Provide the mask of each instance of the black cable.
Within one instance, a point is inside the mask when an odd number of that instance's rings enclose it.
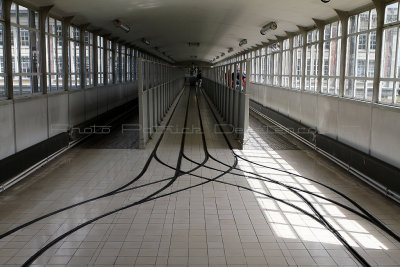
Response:
[[[230,172],[230,174],[247,178],[254,179],[261,181],[266,182],[277,184],[286,188],[296,190],[313,196],[332,203],[345,209],[355,214],[368,221],[374,225],[380,228],[396,240],[398,240],[399,236],[393,232],[384,225],[378,224],[368,216],[346,205],[332,199],[328,198],[307,190],[296,187],[290,186],[275,180],[269,177],[264,176],[259,174],[247,171],[243,171],[241,172],[253,174],[257,176],[252,176],[246,175],[239,173],[234,172]],[[220,172],[223,171],[216,168],[205,165],[202,166],[205,168]],[[189,158],[184,154],[184,158],[192,163],[198,165],[199,163]],[[217,161],[217,162],[225,166],[229,166],[223,162]]]
[[[276,168],[263,165],[244,158],[236,154],[232,149],[232,153],[239,158],[257,166],[282,172],[298,177],[302,178],[320,185],[332,191],[342,197],[348,201],[361,211],[363,213],[360,213],[343,204],[340,204],[330,199],[324,199],[334,203],[340,205],[344,208],[349,210],[369,221],[379,228],[384,231],[393,238],[400,243],[400,236],[398,235],[388,227],[385,225],[378,219],[366,210],[363,207],[346,195],[335,189],[322,183],[310,178],[294,173],[284,170]],[[270,179],[270,178],[263,176],[259,174],[247,171],[242,170],[239,168],[234,168],[237,170],[254,175],[265,178]],[[212,159],[226,166],[226,164],[218,160],[210,155]],[[318,195],[314,195],[318,197],[324,198]],[[302,191],[301,189],[294,189]],[[308,191],[302,190],[307,193]],[[313,192],[309,192],[311,194]]]
[[[187,120],[190,101],[190,92],[187,106],[186,110],[185,119],[182,137],[181,142],[180,150],[177,163],[177,167],[175,169],[175,173],[174,177],[165,179],[162,180],[170,180],[167,184],[160,189],[144,198],[134,203],[124,207],[106,213],[92,219],[86,222],[81,224],[74,228],[61,235],[47,244],[27,260],[22,266],[29,266],[40,256],[52,246],[56,243],[85,226],[90,224],[102,218],[120,211],[140,204],[166,196],[173,194],[173,192],[156,197],[156,195],[160,193],[171,186],[177,179],[179,177],[187,173],[181,171],[181,166],[185,141],[186,133]],[[153,150],[154,153],[153,156],[156,154],[156,150]],[[181,189],[177,192],[182,191]],[[170,121],[172,117],[172,114],[171,116]],[[208,181],[204,183],[208,183]]]
[[[347,249],[363,266],[370,266],[368,262],[352,247],[348,244],[348,243],[342,236],[318,211],[311,202],[306,199],[306,198],[296,191],[292,189],[288,189],[295,194],[303,200],[314,212],[323,223],[323,224],[330,232],[336,236],[336,237]],[[235,159],[240,158],[233,150],[227,137],[226,136],[225,132],[223,131],[222,127],[207,98],[204,96],[209,107],[218,126],[230,148],[233,155]],[[200,112],[198,116],[201,116]],[[247,160],[245,160],[249,162],[251,161]]]
[[[132,180],[126,184],[105,194],[83,201],[79,202],[63,208],[56,210],[29,221],[10,230],[0,235],[0,240],[34,223],[54,215],[69,209],[97,200],[114,195],[114,194],[123,189],[131,185],[141,178],[147,170],[163,138],[166,131],[182,97],[183,93],[181,93],[169,119],[164,127],[162,134],[160,136],[158,141],[140,173]]]

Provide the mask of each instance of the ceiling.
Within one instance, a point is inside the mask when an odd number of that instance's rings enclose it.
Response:
[[[297,25],[308,27],[314,25],[313,18],[323,20],[330,19],[336,15],[334,9],[349,11],[371,3],[371,0],[332,0],[326,4],[318,0],[26,0],[24,1],[36,6],[54,5],[51,11],[54,15],[63,16],[74,16],[72,23],[79,25],[90,23],[89,30],[101,30],[100,33],[112,33],[111,37],[116,37],[133,44],[157,55],[162,55],[153,48],[155,47],[171,56],[176,61],[190,61],[192,56],[197,56],[196,60],[209,61],[223,52],[228,55],[228,48],[233,47],[235,53],[271,39],[275,39],[275,35],[284,36],[286,31],[293,32],[298,31]],[[278,25],[278,29],[264,36],[259,33],[261,26],[274,20]],[[115,27],[112,22],[115,18],[132,27],[131,31],[127,33]],[[238,44],[242,38],[248,39],[248,44],[240,48]],[[188,47],[187,42],[200,42],[200,47]],[[141,42],[142,37],[148,39],[152,44],[147,46]]]

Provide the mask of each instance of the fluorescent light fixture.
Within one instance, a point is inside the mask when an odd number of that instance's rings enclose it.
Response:
[[[142,42],[147,45],[149,46],[150,45],[150,41],[144,38],[142,38]]]
[[[200,43],[198,42],[188,42],[188,46],[191,47],[199,47],[200,45]]]
[[[247,39],[243,39],[239,42],[239,46],[242,47],[242,46],[247,44]]]
[[[228,49],[228,53],[229,53],[233,52],[233,48],[232,47]]]
[[[269,31],[271,30],[275,30],[277,29],[277,25],[276,22],[271,22],[267,24],[262,27],[260,31],[261,34],[264,35]]]
[[[130,27],[122,23],[119,19],[115,19],[113,22],[115,26],[120,28],[126,32],[127,34],[130,30]]]

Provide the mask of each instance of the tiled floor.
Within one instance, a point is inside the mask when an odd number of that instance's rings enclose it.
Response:
[[[214,178],[222,172],[202,167],[192,173],[178,177],[175,182],[157,195],[162,197],[118,212],[103,218],[71,234],[50,248],[34,262],[33,266],[260,266],[353,266],[359,264],[337,239],[320,224],[294,208],[265,196],[270,195],[291,203],[307,211],[312,211],[301,199],[286,188],[276,184],[258,180],[237,170],[223,176],[218,180],[199,185],[208,181],[198,177]],[[4,193],[0,194],[0,233],[54,210],[109,192],[130,181],[141,171],[159,136],[158,132],[145,150],[75,148]],[[234,150],[241,156],[261,164],[285,170],[312,178],[335,188],[351,197],[396,232],[400,234],[400,208],[321,156],[285,136],[265,135],[256,119],[252,117],[250,127],[250,139],[243,150]],[[76,226],[92,218],[142,199],[168,184],[171,180],[166,181],[127,191],[100,199],[57,214],[35,223],[0,240],[0,266],[19,266],[46,244]],[[372,266],[400,266],[400,245],[381,230],[356,215],[327,201],[302,193],[319,211]],[[160,160],[175,167],[178,159],[187,102],[190,101],[184,153],[194,161],[201,162],[205,156],[201,135],[195,94],[186,89],[171,121],[173,128],[167,131],[157,151]],[[252,164],[245,160],[240,160],[238,166],[242,170],[256,173],[298,188],[305,189],[350,206],[346,201],[322,186],[298,177]],[[233,164],[234,158],[221,134],[214,133],[215,121],[203,97],[199,95],[201,113],[205,130],[206,143],[210,154],[226,164]],[[128,188],[145,184],[174,176],[175,171],[153,160],[144,176]],[[210,159],[205,165],[224,171],[229,168]],[[195,168],[196,164],[183,159],[181,169],[186,171]]]

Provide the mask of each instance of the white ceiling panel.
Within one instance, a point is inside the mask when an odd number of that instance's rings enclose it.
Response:
[[[51,12],[60,16],[75,16],[72,23],[79,24],[91,23],[89,29],[101,29],[101,33],[110,33],[114,36],[155,53],[157,52],[151,48],[156,46],[178,61],[190,60],[192,56],[197,56],[198,60],[208,61],[223,52],[227,54],[228,47],[233,47],[235,52],[265,42],[269,39],[275,39],[275,35],[284,36],[286,31],[298,31],[297,25],[308,27],[313,25],[313,18],[324,20],[333,18],[336,14],[334,9],[349,11],[371,3],[371,0],[331,0],[327,5],[318,0],[180,0],[26,0],[36,6],[55,5]],[[261,26],[274,20],[278,25],[278,29],[264,36],[259,33]],[[112,21],[119,18],[123,23],[133,27],[130,32],[126,33],[114,26]],[[239,48],[238,43],[243,38],[249,39],[247,47]],[[146,46],[140,41],[143,37],[151,41],[151,47]],[[189,47],[186,42],[200,42],[200,47]]]

